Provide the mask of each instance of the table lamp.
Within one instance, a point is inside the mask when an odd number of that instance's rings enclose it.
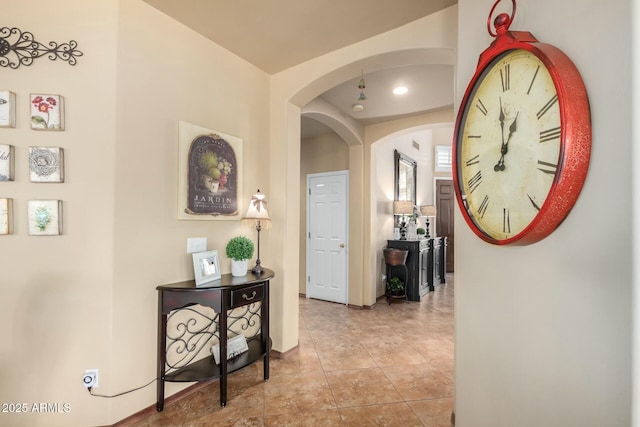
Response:
[[[410,201],[397,201],[397,200],[393,202],[393,214],[396,216],[402,216],[400,227],[400,240],[406,240],[406,222],[405,215],[413,215],[413,203]]]
[[[437,210],[435,205],[422,205],[424,206],[420,206],[420,210],[421,216],[426,217],[426,238],[430,238],[429,227],[429,217],[435,217],[437,213]]]
[[[244,218],[246,220],[254,221],[256,225],[256,229],[258,234],[257,239],[257,255],[256,264],[251,271],[255,274],[259,275],[264,272],[260,259],[260,232],[262,229],[262,221],[270,221],[267,209],[267,202],[264,195],[260,193],[259,188],[257,193],[253,194],[247,213]]]

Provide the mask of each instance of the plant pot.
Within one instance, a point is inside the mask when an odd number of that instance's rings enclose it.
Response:
[[[386,265],[392,266],[405,265],[408,254],[408,251],[404,250],[401,250],[393,248],[385,248],[383,251]]]
[[[247,275],[247,260],[241,260],[239,261],[231,260],[231,272],[232,276],[237,277],[242,277]]]

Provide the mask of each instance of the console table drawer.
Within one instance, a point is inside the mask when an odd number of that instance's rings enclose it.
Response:
[[[265,287],[261,284],[259,285],[253,286],[245,288],[238,290],[231,290],[231,308],[237,307],[261,300],[264,298],[264,291]]]

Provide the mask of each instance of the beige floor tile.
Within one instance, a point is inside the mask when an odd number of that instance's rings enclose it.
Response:
[[[406,366],[391,366],[383,368],[384,372],[394,386],[406,401],[453,397],[453,382],[443,374],[429,364]]]
[[[331,410],[315,411],[311,412],[282,414],[271,416],[267,416],[265,421],[265,426],[270,427],[315,427],[319,426],[326,427],[333,427],[344,426],[338,410],[333,409]]]
[[[397,403],[393,404],[370,406],[362,406],[339,409],[341,416],[345,426],[361,427],[366,426],[371,427],[375,426],[396,427],[403,427],[422,426],[421,422],[406,403]]]
[[[336,408],[335,400],[329,386],[325,385],[308,385],[303,387],[287,386],[274,387],[265,389],[265,416],[291,413],[296,414]]]
[[[425,295],[421,302],[395,301],[389,306],[383,299],[369,309],[351,309],[338,304],[299,297],[299,348],[285,359],[270,358],[270,380],[263,381],[263,365],[262,361],[230,374],[228,382],[228,403],[224,409],[219,405],[219,381],[214,381],[180,400],[166,406],[164,412],[151,414],[147,418],[125,425],[141,427],[172,426],[208,427],[231,426],[402,426],[450,427],[450,418],[453,405],[454,379],[453,303],[454,285],[451,275],[446,286],[436,286],[436,291]]]
[[[378,368],[349,370],[326,372],[327,378],[338,407],[342,407],[366,405],[376,405],[403,401],[402,397],[396,390],[393,385],[387,378],[382,370]]]
[[[453,398],[448,398],[446,399],[439,399],[409,402],[408,403],[409,406],[421,421],[425,427],[451,427],[451,415],[453,408]]]

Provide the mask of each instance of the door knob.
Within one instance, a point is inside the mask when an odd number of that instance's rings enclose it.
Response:
[[[339,245],[341,247],[339,248],[344,248],[345,246],[345,244],[343,243]]]

